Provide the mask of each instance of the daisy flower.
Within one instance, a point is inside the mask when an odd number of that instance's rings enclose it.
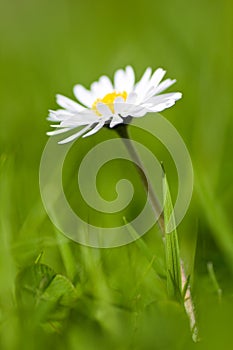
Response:
[[[89,90],[81,85],[75,85],[73,91],[77,101],[72,100],[59,94],[56,96],[58,105],[63,109],[54,110],[50,110],[48,120],[56,124],[50,125],[56,130],[46,133],[50,136],[70,131],[79,127],[79,130],[75,132],[70,136],[59,142],[60,144],[69,142],[81,136],[86,137],[96,133],[104,126],[107,125],[111,128],[119,124],[124,123],[124,119],[128,117],[143,117],[149,112],[160,112],[174,105],[183,95],[179,92],[160,94],[166,89],[176,82],[176,80],[167,79],[163,81],[162,80],[166,72],[160,67],[152,73],[152,68],[147,68],[139,81],[135,83],[135,75],[132,66],[128,66],[124,69],[120,69],[115,72],[113,82],[106,76],[101,76],[98,81],[92,83]]]

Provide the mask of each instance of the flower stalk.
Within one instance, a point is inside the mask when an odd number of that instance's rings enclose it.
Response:
[[[176,229],[173,231],[168,233],[166,228],[167,224],[171,217],[173,210],[165,173],[163,169],[164,205],[163,209],[161,206],[150,182],[146,177],[143,164],[130,138],[128,131],[128,124],[122,124],[114,128],[124,143],[135,165],[143,185],[148,193],[151,204],[157,218],[159,227],[162,234],[165,245],[167,265],[167,282],[168,294],[171,298],[175,298],[177,300],[182,300],[186,313],[189,319],[190,328],[192,333],[193,342],[198,342],[198,330],[196,324],[196,320],[194,306],[192,299],[189,281],[186,275],[183,263],[180,257],[178,239]]]
[[[128,131],[128,124],[119,124],[121,125],[115,127],[115,129],[118,134],[121,138],[125,145],[129,154],[135,165],[138,173],[145,189],[149,194],[149,198],[151,202],[152,207],[155,213],[156,217],[158,217],[158,222],[161,232],[164,232],[164,219],[162,209],[160,204],[154,192],[152,187],[145,174],[144,167],[142,162],[131,141]]]

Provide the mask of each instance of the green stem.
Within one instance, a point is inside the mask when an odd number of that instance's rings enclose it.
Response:
[[[116,131],[121,138],[125,145],[132,159],[135,163],[134,163],[142,182],[144,187],[145,187],[146,192],[148,191],[149,198],[151,202],[151,204],[156,216],[158,217],[158,223],[162,233],[164,233],[164,218],[161,206],[154,192],[152,187],[145,174],[144,167],[135,149],[129,136],[128,129],[128,125],[126,124],[121,124],[115,128]]]

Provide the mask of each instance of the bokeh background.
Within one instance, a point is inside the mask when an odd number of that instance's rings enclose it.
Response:
[[[21,349],[46,349],[52,346],[56,349],[184,349],[232,349],[233,235],[232,229],[233,171],[232,159],[233,139],[233,94],[232,35],[233,31],[232,4],[229,0],[163,1],[122,1],[62,0],[52,1],[39,0],[0,1],[0,24],[1,46],[0,69],[1,73],[0,96],[1,100],[0,157],[1,200],[0,205],[1,229],[0,238],[0,347],[4,350]],[[115,69],[131,64],[135,69],[138,79],[147,66],[166,68],[168,77],[177,79],[174,91],[183,91],[183,99],[174,107],[162,114],[175,126],[185,141],[193,161],[195,176],[194,194],[190,209],[179,229],[181,252],[188,274],[190,274],[201,340],[197,345],[192,342],[186,317],[181,307],[166,299],[164,291],[154,273],[152,267],[136,243],[112,250],[91,249],[66,240],[52,225],[42,205],[39,189],[39,167],[41,155],[47,140],[46,132],[49,127],[46,117],[48,108],[56,109],[55,94],[61,93],[72,98],[72,86],[78,82],[87,86],[102,74],[113,76]],[[70,278],[78,291],[80,300],[67,309],[54,323],[41,311],[35,298],[20,304],[15,293],[17,287],[16,276],[22,269],[33,264],[42,251],[42,262],[59,273]],[[144,237],[152,254],[163,262],[163,247],[159,233],[154,229]],[[168,159],[167,170],[172,192],[176,182],[174,168],[169,162],[169,158],[158,144],[158,159],[164,160]],[[83,154],[86,148],[102,137],[109,138],[108,130],[103,130],[100,134],[80,146]],[[123,174],[121,164],[106,167],[105,177],[109,178],[114,174]],[[208,270],[207,263],[212,262],[218,284]],[[72,181],[72,167],[64,177]],[[131,169],[126,167],[126,172],[130,177]],[[106,192],[106,196],[112,191],[110,186]],[[143,202],[143,191],[138,190]],[[136,172],[133,181],[137,181]]]

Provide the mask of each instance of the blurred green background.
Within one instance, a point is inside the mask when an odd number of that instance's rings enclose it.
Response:
[[[90,349],[231,349],[233,341],[232,326],[233,302],[233,234],[232,229],[233,169],[232,160],[233,138],[232,97],[233,93],[232,36],[233,31],[232,2],[227,0],[165,1],[90,1],[59,0],[55,1],[36,0],[0,1],[0,20],[1,50],[0,65],[1,75],[0,94],[1,102],[0,157],[1,214],[0,251],[0,348],[4,350],[23,349]],[[183,99],[174,107],[162,114],[173,123],[185,141],[193,161],[195,176],[195,187],[191,206],[179,229],[181,252],[187,271],[190,276],[201,340],[197,345],[192,342],[186,317],[182,308],[174,302],[167,300],[166,294],[152,267],[136,242],[124,247],[107,250],[86,248],[65,239],[53,226],[49,220],[41,202],[38,179],[40,158],[47,140],[46,131],[50,128],[46,119],[48,108],[56,109],[55,94],[61,93],[72,98],[72,88],[77,82],[88,86],[102,74],[113,76],[115,69],[131,64],[135,69],[138,79],[147,66],[166,68],[168,77],[178,79],[173,91],[183,91]],[[26,286],[14,281],[19,271],[32,264],[42,251],[43,256],[41,261],[73,282],[77,299],[72,305],[65,302],[62,310],[54,308],[51,315],[51,306],[39,307],[37,295],[23,303],[15,296],[15,286],[23,292]],[[143,237],[153,256],[164,262],[163,249],[160,235],[155,228]],[[207,269],[207,262],[212,262],[222,294],[221,300],[216,286]],[[167,165],[169,180],[173,186],[172,165]],[[104,130],[89,143],[109,135]],[[158,146],[158,157],[162,160],[167,157]],[[109,166],[106,173],[111,176],[113,170]],[[29,277],[27,286],[36,282]]]

